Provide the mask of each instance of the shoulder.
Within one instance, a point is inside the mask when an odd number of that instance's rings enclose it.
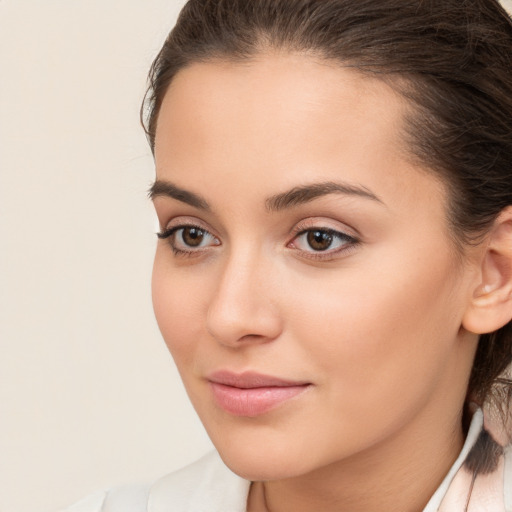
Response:
[[[163,512],[168,510],[171,505],[177,510],[185,512],[224,512],[228,510],[232,512],[245,512],[250,483],[231,472],[223,462],[217,452],[211,452],[194,463],[176,472],[170,474],[156,482],[151,489],[148,508],[149,512]]]
[[[69,507],[58,512],[146,512],[150,487],[149,485],[133,485],[113,488],[107,491],[101,491],[89,496]]]
[[[82,500],[69,507],[60,510],[55,512],[100,512],[105,499],[107,493],[105,491],[101,491],[89,496]]]
[[[250,483],[234,474],[225,466],[217,452],[211,452],[195,462],[158,480],[152,485],[131,486],[115,488],[108,491],[97,493],[60,512],[167,512],[171,510],[178,510],[182,512],[224,512],[228,510],[232,512],[245,512],[247,499]]]

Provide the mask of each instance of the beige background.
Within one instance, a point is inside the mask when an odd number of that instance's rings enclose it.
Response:
[[[0,512],[43,512],[59,508],[95,490],[117,484],[151,480],[199,456],[211,447],[186,398],[173,364],[161,340],[152,315],[149,284],[156,223],[145,193],[153,177],[152,159],[138,121],[138,107],[144,91],[146,71],[175,18],[183,0],[0,0]]]

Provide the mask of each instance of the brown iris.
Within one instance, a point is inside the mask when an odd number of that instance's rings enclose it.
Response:
[[[328,232],[318,230],[308,231],[307,238],[307,242],[311,248],[317,251],[325,251],[331,246],[333,239],[332,235]]]
[[[185,244],[192,247],[196,247],[200,245],[204,238],[205,231],[199,228],[195,227],[185,227],[182,231],[182,239]]]

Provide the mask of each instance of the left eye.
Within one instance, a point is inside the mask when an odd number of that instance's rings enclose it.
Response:
[[[293,240],[292,245],[302,251],[317,252],[334,251],[343,247],[344,246],[353,244],[357,241],[352,237],[344,233],[329,229],[322,229],[312,228],[301,232]]]

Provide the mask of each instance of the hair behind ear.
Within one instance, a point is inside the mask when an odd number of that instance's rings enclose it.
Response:
[[[500,377],[512,360],[512,205],[502,211],[495,221],[485,241],[485,250],[481,259],[480,280],[475,289],[471,304],[463,319],[463,327],[469,331],[481,334],[468,389],[481,402],[492,392],[491,387],[495,387],[494,393],[503,405],[509,405],[512,400],[512,381]]]

